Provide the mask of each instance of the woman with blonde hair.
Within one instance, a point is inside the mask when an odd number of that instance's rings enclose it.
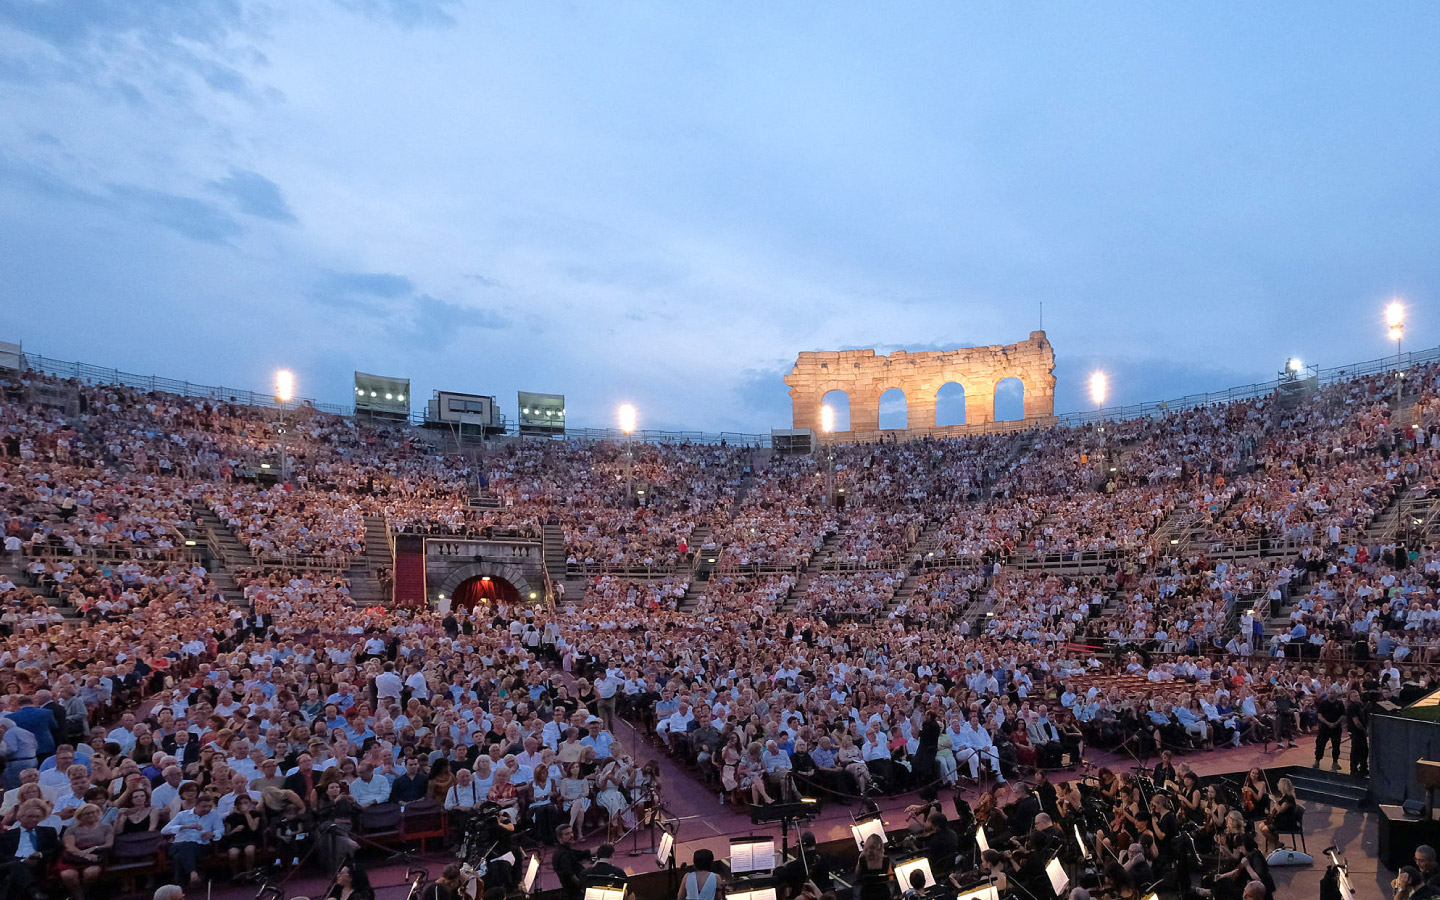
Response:
[[[857,860],[852,879],[856,887],[856,900],[891,900],[891,883],[893,879],[893,867],[890,860],[886,854],[883,839],[877,834],[871,834],[866,839],[862,851]]]
[[[99,878],[106,858],[114,843],[114,829],[101,821],[101,809],[94,804],[87,803],[77,808],[72,825],[62,834],[62,856],[59,866],[61,880],[74,900],[83,900],[85,886]]]
[[[1274,792],[1269,803],[1266,817],[1256,823],[1256,831],[1261,840],[1261,851],[1267,856],[1281,846],[1278,834],[1298,831],[1301,826],[1300,820],[1303,810],[1298,804],[1293,783],[1289,778],[1283,777],[1277,780]]]

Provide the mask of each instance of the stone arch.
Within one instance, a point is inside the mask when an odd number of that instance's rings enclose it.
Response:
[[[542,602],[544,598],[544,585],[535,583],[526,571],[515,566],[495,562],[483,561],[459,567],[450,572],[437,588],[433,588],[429,600],[435,608],[448,611],[449,600],[460,585],[472,578],[488,575],[508,581],[519,592],[522,602]]]
[[[821,405],[831,405],[834,416],[833,430],[837,432],[848,432],[851,428],[851,400],[849,395],[845,390],[836,389],[826,392],[821,398]],[[818,411],[816,417],[817,423],[821,421]],[[817,426],[817,431],[821,430]]]
[[[877,423],[880,430],[903,430],[909,427],[909,419],[908,398],[904,389],[899,387],[890,387],[881,392],[877,400]]]
[[[966,412],[967,394],[961,382],[952,380],[942,384],[935,394],[935,427],[942,427],[967,424]]]
[[[994,389],[994,421],[1015,421],[1025,418],[1026,402],[1026,391],[1023,379],[1017,376],[1008,376],[997,380]]]
[[[1041,419],[1054,416],[1054,353],[1043,331],[1033,331],[1028,340],[1012,344],[909,353],[901,350],[885,357],[870,349],[800,353],[785,381],[790,387],[794,428],[820,431],[821,400],[829,391],[844,390],[850,402],[850,432],[863,435],[880,431],[879,412],[881,390],[885,387],[899,388],[906,394],[908,432],[923,433],[935,426],[935,399],[941,386],[953,381],[964,386],[964,422],[967,427],[983,426],[994,421],[996,385],[1010,377],[1023,381],[1021,401],[1024,419]]]

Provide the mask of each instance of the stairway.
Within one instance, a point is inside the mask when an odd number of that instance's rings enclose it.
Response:
[[[548,522],[543,525],[542,537],[544,566],[548,576],[553,583],[565,583],[565,602],[580,603],[583,597],[583,581],[581,590],[577,591],[567,577],[567,553],[563,525]]]
[[[210,508],[202,503],[197,503],[195,507],[197,520],[202,528],[208,532],[220,554],[219,563],[226,569],[233,571],[240,569],[253,569],[257,567],[257,561],[251,552]]]
[[[1322,763],[1323,768],[1314,768],[1307,766],[1292,766],[1267,771],[1272,784],[1280,777],[1288,777],[1294,785],[1298,799],[1355,810],[1372,805],[1368,777],[1357,778],[1348,774],[1348,761],[1341,760],[1342,772],[1335,772],[1330,769],[1330,760],[1327,756]]]
[[[896,589],[894,593],[877,615],[881,619],[887,618],[902,602],[909,599],[923,572],[918,567],[911,571]]]
[[[206,547],[218,550],[219,556],[210,559],[208,569],[211,580],[215,587],[233,606],[247,606],[243,593],[234,577],[236,571],[256,568],[257,564],[253,555],[215,513],[203,503],[198,503],[194,506],[199,527],[204,534]]]
[[[677,604],[677,612],[688,614],[693,612],[700,599],[704,596],[708,588],[708,580],[703,581],[695,577],[688,585],[685,593]]]
[[[345,573],[349,586],[351,597],[361,606],[391,603],[393,598],[387,596],[376,574],[380,569],[389,569],[393,572],[394,562],[387,525],[382,517],[367,515],[365,519],[365,551],[355,559]]]

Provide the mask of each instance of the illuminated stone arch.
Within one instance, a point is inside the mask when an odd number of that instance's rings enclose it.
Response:
[[[927,431],[936,427],[935,409],[938,392],[948,381],[961,384],[965,392],[965,427],[983,426],[994,422],[994,395],[997,384],[1008,376],[1020,379],[1024,389],[1024,419],[1041,419],[1054,416],[1054,352],[1043,331],[1033,331],[1027,340],[1015,344],[915,353],[899,351],[888,356],[876,355],[873,349],[826,352],[802,352],[785,381],[790,386],[793,428],[820,431],[820,409],[825,394],[835,390],[844,391],[850,402],[850,434],[879,434],[879,397],[886,389],[899,388],[906,395],[908,431]]]

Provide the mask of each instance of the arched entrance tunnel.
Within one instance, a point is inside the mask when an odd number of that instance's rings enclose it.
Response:
[[[463,609],[492,607],[499,602],[517,604],[521,598],[519,590],[509,581],[501,577],[488,575],[478,575],[465,580],[454,591],[452,602],[452,609]]]

